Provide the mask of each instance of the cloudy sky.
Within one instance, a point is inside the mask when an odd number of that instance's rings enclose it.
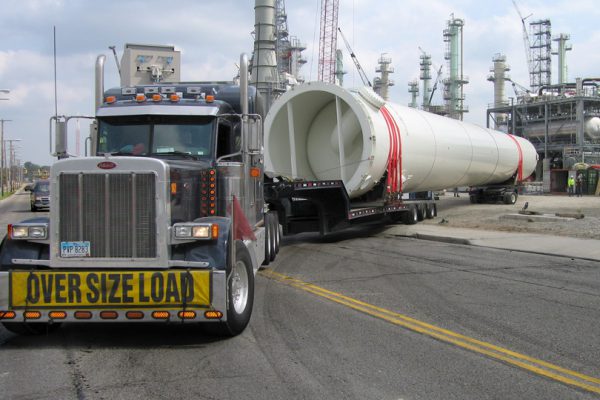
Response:
[[[93,115],[94,62],[98,54],[107,54],[106,87],[118,86],[118,73],[109,46],[115,45],[120,58],[125,43],[137,43],[174,45],[182,54],[182,80],[230,80],[236,73],[235,65],[241,52],[252,52],[253,0],[101,0],[3,0],[0,15],[0,89],[10,89],[10,94],[0,94],[6,101],[0,101],[0,118],[11,120],[5,123],[5,139],[20,139],[18,157],[23,160],[48,165],[54,160],[49,154],[48,133],[49,119],[54,112],[53,26],[56,27],[57,49],[58,115]],[[410,102],[406,84],[419,76],[419,46],[432,55],[434,65],[442,64],[445,49],[442,32],[451,15],[464,19],[464,70],[471,82],[465,87],[466,101],[470,111],[464,119],[484,126],[486,106],[493,101],[493,86],[487,79],[494,54],[505,53],[511,68],[510,75],[516,81],[527,85],[528,79],[521,24],[511,0],[340,0],[339,24],[370,79],[374,78],[377,59],[384,53],[391,57],[395,71],[392,77],[396,84],[390,91],[391,102],[402,104]],[[598,77],[600,73],[600,10],[597,0],[516,0],[523,16],[533,14],[528,20],[551,19],[553,35],[569,32],[573,49],[568,55],[568,77],[572,82],[575,77]],[[317,80],[320,0],[285,0],[290,32],[308,46],[303,55],[308,61],[301,71],[307,80]],[[345,57],[346,68],[345,87],[357,87],[361,82],[347,53]],[[70,125],[70,152],[74,154],[77,125]],[[81,122],[80,136],[87,136],[87,122]],[[553,82],[557,63],[553,58]],[[512,88],[506,87],[506,93],[512,97]],[[433,103],[441,103],[441,98],[436,96]]]

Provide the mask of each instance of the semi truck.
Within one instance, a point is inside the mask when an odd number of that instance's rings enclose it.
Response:
[[[248,83],[248,59],[241,56],[239,83],[227,82],[207,83],[179,82],[178,53],[171,47],[127,45],[121,65],[121,87],[104,91],[104,55],[96,61],[96,112],[90,135],[90,157],[68,157],[65,127],[57,123],[55,144],[58,160],[51,168],[51,204],[49,215],[11,224],[0,248],[0,320],[5,327],[17,333],[42,333],[64,322],[201,322],[219,335],[241,334],[250,320],[253,305],[254,279],[257,270],[275,259],[282,235],[313,231],[325,235],[360,223],[414,223],[436,215],[433,191],[449,187],[500,183],[531,174],[536,164],[536,152],[526,140],[384,101],[368,88],[352,90],[325,83],[303,84],[278,97],[267,112],[261,93]]]
[[[236,335],[243,331],[250,319],[253,305],[254,277],[260,265],[273,261],[278,250],[280,233],[276,213],[268,209],[264,201],[262,141],[263,137],[261,99],[254,87],[248,86],[248,59],[244,54],[240,60],[240,83],[176,83],[178,56],[173,47],[128,45],[120,69],[129,79],[120,87],[104,91],[104,56],[99,56],[96,63],[96,113],[90,137],[92,157],[67,157],[64,125],[56,129],[56,154],[60,159],[51,166],[51,205],[48,217],[39,217],[10,225],[0,248],[0,320],[7,329],[19,333],[40,333],[66,322],[202,322],[218,335]],[[138,84],[150,76],[150,84]]]

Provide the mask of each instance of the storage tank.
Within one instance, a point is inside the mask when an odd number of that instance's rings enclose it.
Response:
[[[265,168],[267,173],[305,180],[343,180],[350,197],[357,197],[369,191],[387,174],[386,182],[388,193],[434,190],[462,186],[482,186],[504,182],[517,173],[521,179],[528,177],[536,168],[537,154],[532,144],[522,138],[385,101],[368,88],[350,91],[339,86],[320,82],[312,82],[294,88],[284,94],[274,102],[265,120]]]

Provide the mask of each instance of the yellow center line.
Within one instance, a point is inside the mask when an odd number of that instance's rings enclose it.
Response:
[[[502,361],[524,369],[542,376],[595,393],[600,393],[600,378],[590,376],[571,370],[522,354],[445,329],[426,323],[404,315],[364,302],[298,279],[269,270],[263,270],[259,272],[263,276],[321,297],[391,323],[440,340]]]

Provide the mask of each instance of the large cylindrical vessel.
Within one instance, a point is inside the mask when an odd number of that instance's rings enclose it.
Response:
[[[379,183],[387,172],[386,185],[389,192],[411,192],[433,190],[462,186],[481,186],[504,182],[516,174],[522,179],[528,177],[536,168],[537,154],[532,144],[525,139],[407,107],[386,102],[368,88],[350,91],[336,85],[314,82],[299,86],[287,92],[274,102],[265,120],[265,152],[266,172],[289,177],[310,180],[327,180],[342,179],[351,198],[366,193]]]

